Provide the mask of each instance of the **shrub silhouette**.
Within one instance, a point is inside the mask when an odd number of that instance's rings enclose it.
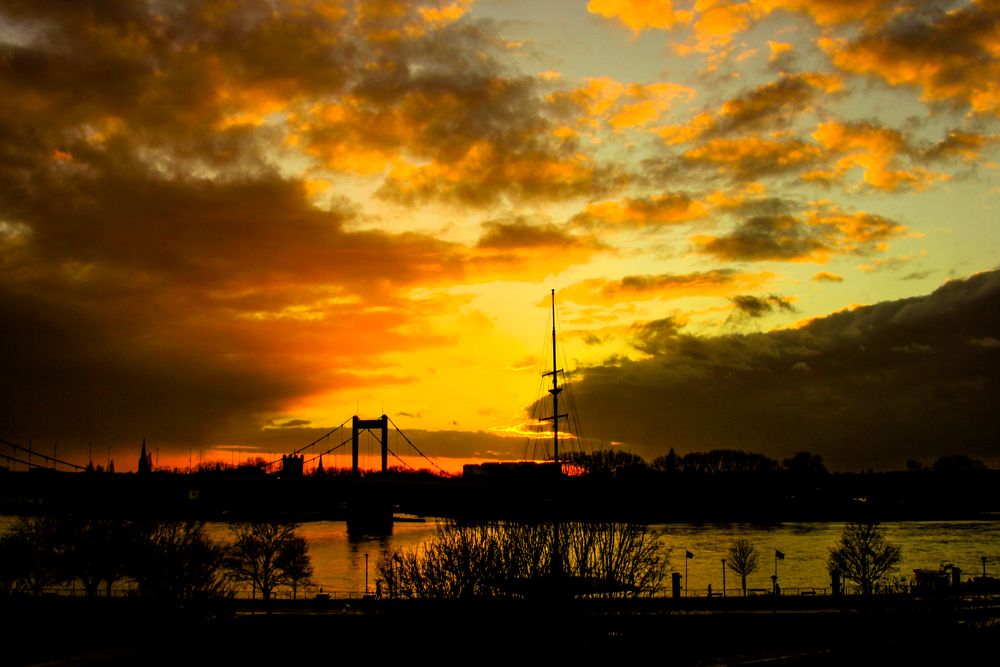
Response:
[[[379,573],[386,582],[390,597],[419,598],[494,598],[523,597],[547,591],[558,591],[606,597],[648,596],[656,593],[663,584],[669,557],[661,548],[658,534],[641,525],[620,523],[521,524],[511,523],[488,523],[469,526],[450,522],[440,524],[435,537],[418,549],[386,551],[378,563]]]

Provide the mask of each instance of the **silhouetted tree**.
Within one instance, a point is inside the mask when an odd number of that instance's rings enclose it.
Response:
[[[877,521],[869,521],[852,522],[845,525],[838,545],[830,550],[828,568],[830,572],[839,572],[843,578],[857,584],[863,594],[870,595],[879,581],[901,560],[901,550],[897,545],[889,543],[885,538],[884,531]]]
[[[139,529],[140,536],[130,571],[137,584],[140,595],[159,607],[176,607],[188,609],[205,609],[206,605],[231,595],[223,575],[224,549],[208,537],[204,529],[204,522],[188,521],[184,522],[159,522],[142,525]]]
[[[938,473],[965,474],[981,472],[988,469],[986,465],[981,461],[961,454],[940,457],[933,465],[933,471]]]
[[[567,464],[578,466],[585,476],[594,479],[609,479],[618,478],[646,470],[647,466],[642,457],[631,452],[611,449],[613,450],[600,450],[592,453],[572,452],[567,456]]]
[[[309,585],[313,574],[313,567],[308,552],[308,545],[304,537],[293,535],[280,547],[277,558],[278,568],[284,572],[287,583],[291,586],[293,599],[297,598],[298,587]]]
[[[45,516],[34,516],[30,517],[19,517],[4,540],[6,553],[11,569],[11,589],[26,592],[38,597],[49,587],[66,581],[70,576],[66,567],[65,548],[65,540],[61,537],[62,528],[56,519]]]
[[[791,457],[783,460],[782,467],[787,471],[796,475],[817,477],[829,474],[821,456],[816,454],[805,451],[800,451]]]
[[[608,597],[651,595],[660,589],[669,558],[660,548],[658,534],[641,525],[617,523],[582,523],[562,524],[556,532],[551,524],[523,524],[491,523],[473,526],[446,523],[439,526],[436,536],[419,549],[385,552],[379,563],[379,571],[393,597],[440,598],[488,598],[525,596],[541,590],[568,586],[577,592]],[[559,564],[560,577],[552,578],[554,552]],[[558,534],[559,550],[553,551],[553,534]]]
[[[727,567],[740,575],[741,579],[742,592],[744,596],[747,594],[747,577],[758,569],[758,556],[754,546],[749,540],[742,538],[738,538],[731,545],[728,552]]]
[[[231,524],[230,529],[234,540],[227,557],[227,566],[232,580],[251,584],[255,590],[259,590],[265,602],[269,603],[275,589],[283,585],[296,586],[307,577],[308,554],[303,540],[295,535],[296,523],[260,522]]]
[[[64,564],[68,578],[80,580],[88,597],[96,597],[100,583],[105,581],[109,598],[114,583],[128,574],[139,538],[131,522],[119,519],[65,516],[56,520],[65,560]]]
[[[11,534],[0,535],[0,594],[5,595],[22,591],[26,573],[30,566],[31,556],[27,545],[24,541]]]
[[[717,449],[706,452],[693,452],[684,456],[681,465],[683,472],[688,473],[712,474],[733,473],[758,473],[771,472],[778,469],[778,462],[762,454],[726,449]]]
[[[674,474],[680,472],[680,458],[676,453],[672,446],[667,454],[660,456],[654,459],[651,464],[651,468],[659,472],[670,474]]]

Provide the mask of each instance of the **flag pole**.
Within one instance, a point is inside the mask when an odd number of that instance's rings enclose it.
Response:
[[[694,554],[685,548],[685,572],[684,576],[685,582],[685,597],[689,596],[688,595],[688,565],[687,560],[694,558]]]

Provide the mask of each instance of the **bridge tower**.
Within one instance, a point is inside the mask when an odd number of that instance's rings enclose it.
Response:
[[[362,420],[356,414],[352,419],[352,473],[357,476],[359,473],[358,458],[359,460],[359,436],[361,431],[364,430],[371,432],[375,429],[379,429],[380,433],[381,455],[381,470],[384,474],[387,470],[388,442],[388,417],[384,413],[381,417],[371,420]]]

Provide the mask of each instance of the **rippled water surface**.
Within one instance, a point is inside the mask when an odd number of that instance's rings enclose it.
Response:
[[[826,566],[829,549],[837,543],[844,523],[736,524],[659,524],[651,527],[662,532],[661,542],[670,555],[671,570],[684,574],[686,565],[688,594],[705,595],[709,583],[717,593],[722,585],[722,563],[730,543],[737,538],[749,538],[760,554],[759,570],[748,578],[748,588],[769,588],[775,567],[775,550],[781,551],[786,557],[777,564],[780,585],[787,591],[799,588],[830,587]],[[955,564],[969,577],[982,572],[982,557],[987,555],[989,572],[995,575],[1000,569],[1000,525],[999,521],[954,521],[892,522],[884,524],[888,539],[902,547],[902,559],[895,576],[912,577],[913,568],[936,568],[943,564]],[[369,554],[369,587],[374,588],[377,559],[385,547],[414,549],[433,537],[438,523],[430,518],[426,523],[396,523],[391,537],[349,540],[344,522],[315,522],[300,525],[300,533],[308,540],[315,570],[314,581],[328,593],[364,591],[365,583],[365,553]],[[732,592],[739,587],[738,577],[730,571],[726,575],[726,588]],[[222,523],[210,526],[215,536],[224,537],[227,530]],[[693,559],[684,559],[685,549],[695,554]]]
[[[685,575],[689,595],[704,595],[709,584],[718,593],[722,583],[722,560],[733,540],[744,537],[752,542],[760,555],[760,567],[748,580],[748,588],[767,589],[776,564],[781,586],[787,593],[802,588],[829,588],[826,564],[829,549],[837,543],[844,523],[837,522],[764,524],[660,524],[650,527],[660,532],[663,549],[669,553],[671,570]],[[316,587],[333,594],[358,594],[364,591],[367,553],[369,588],[374,590],[377,561],[385,548],[415,549],[434,537],[439,521],[430,519],[421,523],[396,523],[391,537],[349,539],[345,522],[312,522],[302,524],[298,530],[308,541],[315,572],[313,577]],[[962,569],[964,578],[982,573],[984,555],[989,573],[995,576],[1000,570],[1000,524],[999,520],[957,521],[890,522],[884,525],[889,540],[901,546],[902,560],[894,575],[909,580],[914,568],[936,568],[944,564],[954,564]],[[211,523],[206,527],[214,538],[226,541],[230,535],[226,524]],[[727,590],[735,593],[739,586],[738,577],[730,571],[726,575]],[[16,519],[0,515],[0,530],[5,530]],[[775,550],[781,551],[786,557],[775,563]],[[695,558],[685,559],[685,551],[693,552]]]

